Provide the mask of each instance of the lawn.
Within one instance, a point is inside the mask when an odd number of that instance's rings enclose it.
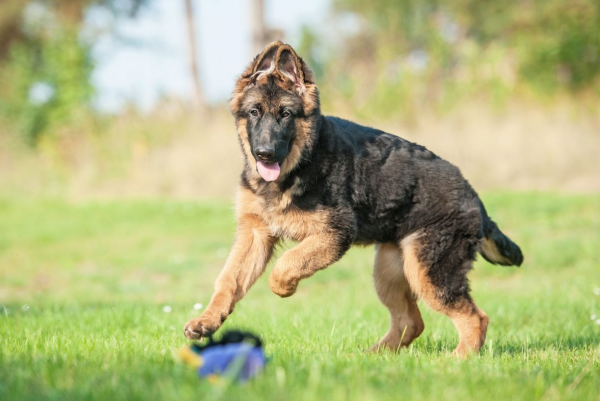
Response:
[[[521,268],[498,267],[479,260],[470,276],[475,300],[490,318],[487,342],[480,355],[463,362],[448,355],[457,343],[456,333],[449,320],[422,307],[426,328],[422,336],[408,349],[398,354],[371,354],[363,352],[388,330],[388,311],[378,302],[371,280],[373,247],[351,250],[340,262],[301,284],[295,296],[283,300],[272,294],[263,276],[223,327],[248,329],[262,336],[271,360],[263,374],[248,384],[208,383],[174,358],[178,348],[188,342],[181,331],[185,322],[195,314],[194,303],[208,304],[213,284],[233,241],[234,223],[232,206],[229,202],[122,201],[74,203],[61,200],[0,200],[0,400],[149,400],[153,399],[260,400],[385,400],[418,399],[453,400],[481,399],[492,400],[600,400],[600,195],[564,195],[545,193],[494,192],[483,195],[488,211],[504,231],[523,247],[525,262]]]

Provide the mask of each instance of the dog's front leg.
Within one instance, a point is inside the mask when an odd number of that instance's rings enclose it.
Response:
[[[234,245],[223,269],[216,281],[214,293],[209,304],[204,312],[200,316],[189,321],[184,328],[185,335],[190,339],[200,339],[208,336],[215,332],[233,310],[235,305],[247,292],[252,285],[263,272],[271,256],[276,239],[271,233],[265,222],[255,215],[247,214],[241,216],[238,220],[238,228]]]
[[[301,241],[297,246],[285,252],[277,261],[269,278],[269,283],[271,288],[274,293],[282,297],[288,297],[294,294],[300,280],[310,277],[319,270],[323,269],[340,259],[349,248],[352,242],[351,237],[347,234],[335,232],[329,232],[310,236]]]

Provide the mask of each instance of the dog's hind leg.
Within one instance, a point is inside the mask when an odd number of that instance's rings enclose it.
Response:
[[[459,343],[453,354],[459,357],[465,357],[474,352],[478,352],[485,342],[487,328],[489,320],[486,314],[476,306],[469,293],[469,289],[466,273],[470,270],[476,247],[474,240],[456,237],[431,234],[421,237],[412,235],[401,242],[401,247],[404,260],[404,272],[412,291],[432,309],[449,317],[459,333]],[[444,239],[452,238],[448,244],[444,245]]]
[[[386,335],[370,349],[374,351],[384,348],[396,351],[401,347],[406,347],[424,331],[424,324],[415,298],[404,275],[402,252],[396,244],[391,243],[377,244],[374,271],[374,278],[375,286],[379,299],[389,309],[391,325]]]

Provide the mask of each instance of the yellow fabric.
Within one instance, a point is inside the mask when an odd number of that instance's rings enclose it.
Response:
[[[196,369],[202,366],[203,362],[202,358],[197,354],[191,350],[188,346],[184,346],[179,349],[178,355],[181,361]]]

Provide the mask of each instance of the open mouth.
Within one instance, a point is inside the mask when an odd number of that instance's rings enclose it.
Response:
[[[270,163],[259,161],[257,161],[257,170],[260,176],[266,181],[275,181],[279,177],[280,173],[280,164],[276,162]]]

